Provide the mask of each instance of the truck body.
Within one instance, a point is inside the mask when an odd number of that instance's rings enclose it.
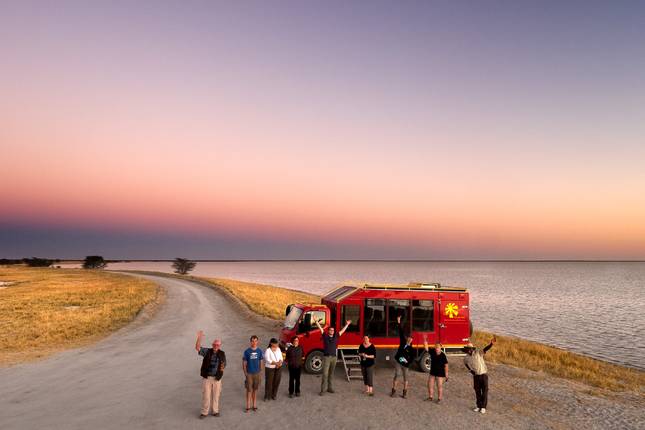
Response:
[[[406,335],[412,336],[417,361],[421,370],[429,371],[429,358],[423,348],[423,337],[427,337],[429,345],[440,342],[447,353],[458,352],[469,342],[472,331],[469,312],[469,291],[464,288],[442,286],[436,283],[411,283],[406,285],[377,285],[367,284],[359,286],[345,285],[334,289],[323,297],[320,304],[293,304],[288,306],[280,338],[283,345],[289,345],[294,336],[298,337],[305,356],[305,369],[310,373],[319,373],[322,369],[322,336],[314,322],[320,319],[323,329],[333,325],[338,333],[349,319],[353,321],[338,341],[339,350],[356,352],[364,337],[367,333],[377,350],[377,360],[391,360],[399,344],[397,317],[401,315],[401,324]]]

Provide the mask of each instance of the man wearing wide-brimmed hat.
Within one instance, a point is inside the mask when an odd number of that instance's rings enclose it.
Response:
[[[476,406],[473,410],[482,414],[486,413],[488,388],[488,382],[487,367],[483,357],[496,341],[496,337],[493,337],[488,345],[484,349],[475,348],[473,344],[469,343],[464,347],[464,351],[467,355],[464,359],[464,363],[473,376],[474,388],[476,395]]]

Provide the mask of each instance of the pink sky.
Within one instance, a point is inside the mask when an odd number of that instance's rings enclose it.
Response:
[[[0,22],[6,36],[0,44],[5,55],[0,84],[0,137],[3,181],[0,228],[106,228],[117,231],[194,236],[222,235],[343,245],[350,242],[377,249],[407,249],[418,258],[645,258],[645,98],[639,46],[630,33],[601,36],[590,21],[580,35],[568,33],[566,22],[545,14],[541,19],[561,36],[543,42],[521,28],[522,13],[515,24],[499,23],[506,32],[518,32],[517,44],[511,44],[503,30],[472,18],[481,34],[456,33],[447,23],[428,29],[410,10],[404,13],[412,28],[380,33],[379,24],[387,15],[367,18],[360,30],[352,26],[353,15],[308,17],[260,16],[232,8],[223,22],[204,27],[197,11],[183,19],[194,20],[196,27],[175,25],[163,11],[151,16],[136,12],[124,23],[121,10],[97,11],[78,6],[53,16],[14,5]],[[557,50],[563,40],[579,49],[573,58]],[[603,17],[613,25],[629,19],[629,14]],[[251,27],[245,34],[235,25],[243,21]],[[13,244],[3,245],[0,253],[11,254]],[[283,19],[294,25],[283,29]]]

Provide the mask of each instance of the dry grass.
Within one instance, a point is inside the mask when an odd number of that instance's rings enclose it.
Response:
[[[285,316],[285,309],[287,305],[295,303],[320,303],[320,296],[283,288],[234,280],[214,278],[200,278],[216,285],[228,291],[246,305],[254,312],[272,319],[279,320],[283,320]]]
[[[9,364],[42,357],[61,349],[78,346],[97,339],[125,325],[135,317],[144,305],[154,300],[157,295],[157,286],[150,281],[102,271],[90,271],[79,269],[29,268],[20,266],[0,266],[0,281],[13,283],[0,291],[0,363]]]
[[[635,391],[642,394],[645,389],[645,372],[611,364],[542,344],[511,337],[497,336],[498,341],[494,348],[487,355],[487,359],[494,363],[499,363],[541,372],[558,377],[585,383],[591,386],[614,391]],[[283,320],[285,307],[293,303],[320,303],[320,296],[271,286],[225,279],[205,279],[208,281],[228,291],[249,307],[252,311],[276,320]],[[485,346],[492,336],[491,333],[476,331],[472,339],[477,345]]]
[[[645,389],[645,372],[640,371],[594,359],[553,347],[512,337],[497,336],[498,341],[487,355],[487,359],[494,362],[546,373],[555,376],[585,383],[591,386],[614,391],[634,391],[643,394]],[[492,337],[491,333],[475,331],[473,341],[476,345],[485,346]]]

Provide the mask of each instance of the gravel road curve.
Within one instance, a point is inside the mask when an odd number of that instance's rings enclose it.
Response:
[[[302,397],[289,399],[286,394],[288,376],[285,372],[277,401],[259,403],[259,412],[244,414],[241,356],[251,334],[259,334],[263,348],[277,332],[276,325],[257,318],[252,318],[220,291],[191,281],[144,275],[166,289],[166,301],[150,321],[134,324],[89,347],[67,351],[41,361],[0,369],[0,429],[200,429],[215,428],[256,429],[270,422],[272,427],[293,425],[297,428],[375,429],[392,428],[466,428],[489,429],[512,428],[573,428],[584,424],[584,428],[642,428],[642,398],[613,399],[587,395],[583,386],[529,372],[492,365],[488,415],[482,416],[471,411],[474,400],[470,377],[463,369],[460,358],[451,358],[451,380],[447,383],[444,402],[439,405],[425,402],[425,375],[413,372],[409,399],[390,398],[391,369],[386,366],[376,370],[374,398],[361,396],[362,383],[358,381],[346,382],[339,365],[335,381],[336,394],[318,397],[319,377],[303,374]],[[220,416],[198,420],[201,395],[200,358],[193,349],[197,329],[204,329],[207,344],[215,337],[221,338],[229,361],[224,377]]]

